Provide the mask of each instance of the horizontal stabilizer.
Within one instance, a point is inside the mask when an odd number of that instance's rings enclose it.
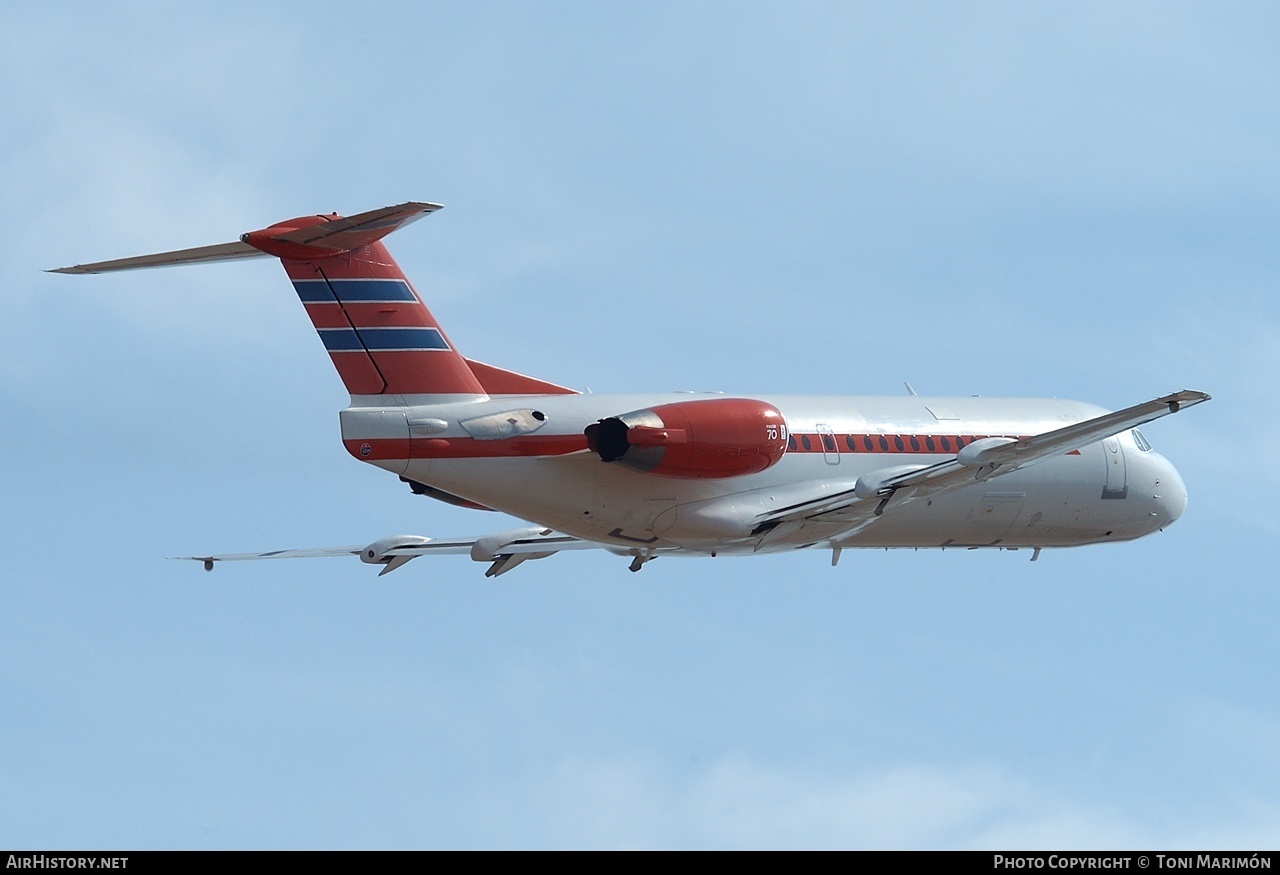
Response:
[[[437,203],[409,202],[342,218],[313,216],[294,221],[294,227],[278,225],[243,235],[239,241],[53,269],[47,272],[66,274],[91,274],[272,256],[309,260],[327,257],[364,247],[379,240],[395,230],[441,208]],[[302,227],[295,227],[300,220],[307,223]]]
[[[71,266],[50,270],[46,272],[64,274],[92,274],[160,267],[263,257],[267,254],[243,242],[234,242],[205,246],[153,254]]]
[[[442,209],[442,205],[423,202],[408,202],[322,223],[272,235],[272,239],[298,245],[336,252],[345,252],[367,245],[432,212]]]

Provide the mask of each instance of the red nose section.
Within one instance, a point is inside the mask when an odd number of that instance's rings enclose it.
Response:
[[[691,478],[724,478],[758,473],[778,463],[787,448],[787,428],[782,414],[772,405],[757,400],[716,398],[673,403],[605,419],[587,429],[588,445],[606,462],[616,461],[631,469],[664,476]]]

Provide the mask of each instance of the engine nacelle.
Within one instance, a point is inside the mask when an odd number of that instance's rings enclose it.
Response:
[[[588,446],[606,462],[616,462],[634,470],[664,476],[688,478],[724,478],[758,473],[777,463],[786,451],[788,435],[785,419],[777,408],[764,402],[748,399],[717,398],[670,403],[601,420],[585,429]]]

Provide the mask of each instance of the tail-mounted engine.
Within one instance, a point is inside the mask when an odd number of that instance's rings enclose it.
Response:
[[[689,478],[723,478],[758,473],[777,463],[786,450],[788,435],[784,418],[775,406],[757,400],[717,398],[665,404],[600,420],[585,430],[588,446],[606,462],[617,462],[633,470],[665,476]]]

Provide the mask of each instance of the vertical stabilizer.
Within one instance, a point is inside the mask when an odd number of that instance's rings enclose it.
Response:
[[[375,241],[352,251],[312,261],[282,259],[283,266],[346,387],[352,396],[418,395],[479,397],[487,394],[463,358],[455,349],[380,241]]]
[[[411,403],[429,403],[489,397],[483,378],[497,394],[561,394],[571,390],[490,366],[478,365],[479,375],[453,346],[382,243],[380,238],[442,207],[436,203],[409,202],[347,217],[311,214],[242,235],[240,241],[56,269],[56,273],[87,274],[270,256],[279,258],[354,403],[389,406]]]
[[[407,203],[345,218],[335,215],[301,217],[241,236],[242,243],[279,257],[346,388],[354,398],[362,396],[432,396],[417,401],[436,401],[484,397],[486,392],[381,242],[381,238],[406,224],[440,208],[437,204]]]

